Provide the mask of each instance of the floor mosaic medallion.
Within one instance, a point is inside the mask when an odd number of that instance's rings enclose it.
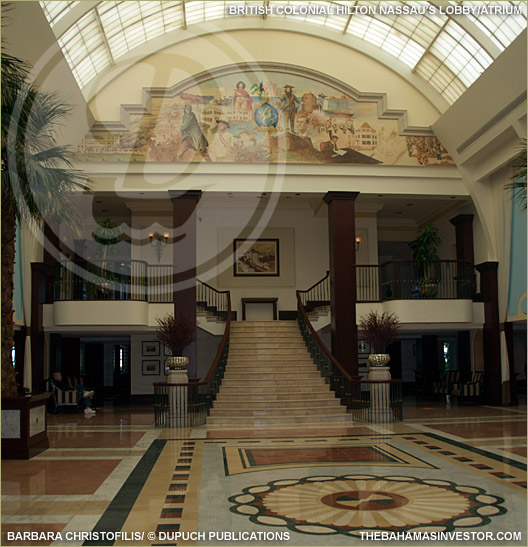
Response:
[[[242,493],[229,498],[232,512],[249,517],[252,522],[269,526],[284,526],[294,531],[311,534],[340,534],[357,535],[358,531],[373,530],[404,531],[413,530],[442,531],[481,526],[489,523],[491,517],[506,513],[506,509],[500,505],[504,500],[499,497],[487,494],[483,489],[475,486],[460,485],[444,480],[430,480],[401,476],[346,475],[341,477],[329,476],[319,476],[273,481],[267,484],[245,488]]]

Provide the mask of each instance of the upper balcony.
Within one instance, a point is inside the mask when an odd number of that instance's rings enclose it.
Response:
[[[52,317],[48,307],[46,324],[50,326],[92,326],[103,325],[147,327],[156,326],[155,317],[171,311],[173,300],[173,277],[174,269],[172,265],[153,265],[144,261],[108,259],[104,260],[67,260],[57,264],[54,284],[48,302],[54,302]],[[398,313],[403,323],[468,323],[475,322],[473,301],[478,301],[476,272],[472,264],[460,261],[423,261],[402,260],[387,262],[381,265],[356,265],[356,290],[359,315],[367,305]],[[217,290],[204,283],[197,281],[197,307],[216,320],[225,320],[225,305]],[[302,291],[303,304],[308,312],[330,306],[330,280],[328,275],[307,291]],[[291,307],[289,302],[278,303],[285,311]]]

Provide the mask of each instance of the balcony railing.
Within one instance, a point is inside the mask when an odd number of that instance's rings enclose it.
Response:
[[[475,294],[475,275],[473,265],[469,262],[450,260],[435,260],[431,261],[417,260],[399,260],[387,262],[381,265],[379,273],[381,301],[416,299],[473,299]]]
[[[173,265],[152,265],[140,260],[107,259],[103,260],[69,260],[61,262],[57,267],[54,290],[55,300],[134,300],[152,303],[171,303],[173,299]],[[393,260],[380,265],[356,265],[356,283],[357,303],[395,300],[424,299],[475,299],[477,279],[474,267],[468,262],[450,260],[434,261]],[[309,289],[299,292],[302,303],[308,313],[330,305],[330,278],[328,273],[322,280]],[[213,288],[204,283],[197,283],[197,302],[206,312],[213,313],[219,317],[227,314]]]

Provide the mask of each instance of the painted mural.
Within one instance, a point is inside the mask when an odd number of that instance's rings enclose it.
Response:
[[[454,165],[453,160],[435,136],[403,136],[398,133],[398,119],[381,119],[378,115],[378,101],[353,98],[332,85],[303,75],[269,71],[258,74],[243,71],[209,79],[182,91],[149,97],[149,109],[132,109],[126,112],[127,123],[123,131],[93,131],[84,138],[77,150],[80,161],[194,162],[348,164],[391,165]]]

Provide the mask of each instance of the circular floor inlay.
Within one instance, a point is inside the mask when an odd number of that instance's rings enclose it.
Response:
[[[288,527],[292,531],[316,535],[341,533],[351,535],[358,530],[383,530],[398,531],[414,529],[451,530],[461,527],[480,526],[489,523],[491,516],[505,513],[506,509],[500,505],[505,500],[487,494],[483,489],[473,486],[461,485],[445,480],[426,480],[410,477],[384,477],[369,475],[349,475],[340,477],[306,477],[294,480],[282,479],[263,485],[252,485],[228,500],[232,503],[231,512],[246,516],[254,523]]]

